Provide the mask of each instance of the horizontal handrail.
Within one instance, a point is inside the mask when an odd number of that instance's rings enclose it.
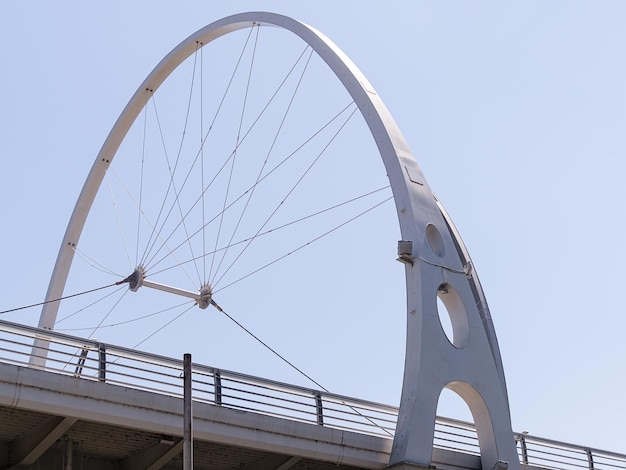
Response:
[[[397,407],[318,390],[200,364],[192,364],[192,389],[195,401],[264,414],[276,417],[389,438],[393,437],[398,413]],[[26,325],[0,320],[0,362],[29,367],[34,339],[44,340],[48,345],[38,356],[47,358],[46,371],[178,397],[183,397],[183,360],[110,344]],[[514,433],[521,464],[556,470],[626,470],[626,455],[533,436],[523,433]],[[438,416],[435,424],[434,447],[480,456],[480,450],[475,425],[462,421]]]

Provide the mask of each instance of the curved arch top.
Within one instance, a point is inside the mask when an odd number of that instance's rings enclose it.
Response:
[[[305,24],[285,16],[264,12],[249,12],[233,15],[216,21],[199,30],[184,40],[162,59],[138,88],[115,123],[96,158],[81,192],[69,222],[57,259],[46,296],[46,301],[62,297],[71,262],[89,211],[106,172],[126,134],[150,97],[176,68],[196,50],[197,42],[205,46],[212,41],[232,32],[256,25],[266,25],[280,27],[290,31],[307,43],[328,65],[350,94],[367,122],[380,152],[390,179],[400,221],[402,238],[411,239],[411,221],[407,211],[400,212],[401,208],[405,208],[411,198],[405,188],[402,164],[408,165],[417,176],[426,184],[402,134],[382,101],[362,73],[340,49],[320,32]],[[52,301],[43,308],[39,323],[40,328],[53,329],[59,304]],[[430,190],[424,187],[423,198],[433,200]]]
[[[471,394],[464,398],[485,405],[471,411],[482,415],[477,421],[484,469],[490,470],[497,460],[508,460],[513,468],[518,464],[511,430],[505,382],[495,333],[479,281],[471,269],[469,256],[450,218],[430,189],[403,135],[379,96],[360,70],[334,43],[316,29],[286,16],[262,12],[248,12],[227,17],[212,23],[193,34],[176,46],[153,70],[139,87],[120,115],[99,152],[83,187],[64,236],[46,296],[46,301],[61,298],[77,244],[99,187],[125,136],[151,95],[183,61],[196,51],[198,42],[203,46],[231,32],[257,25],[278,27],[290,31],[309,45],[334,73],[351,96],[367,124],[384,163],[393,193],[402,239],[410,243],[410,249],[402,254],[406,272],[408,325],[404,382],[398,423],[390,464],[413,463],[430,465],[437,399],[442,388],[452,383],[467,383]],[[469,332],[466,346],[457,350],[442,335],[436,311],[436,297],[438,286],[452,285],[467,310]],[[54,329],[59,302],[49,302],[41,312],[39,327]],[[41,366],[45,363],[43,340],[35,343],[32,363]],[[438,234],[434,249],[432,233]]]

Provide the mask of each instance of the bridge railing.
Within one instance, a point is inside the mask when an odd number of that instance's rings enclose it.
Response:
[[[194,363],[192,370],[192,392],[194,401],[202,402],[340,429],[391,438],[394,434],[398,411],[395,407],[257,377]],[[45,370],[51,372],[178,397],[183,395],[182,360],[113,345],[43,329],[0,320],[0,361],[21,366],[31,367],[32,347],[35,339],[44,340],[48,345],[37,354],[46,357]],[[522,433],[515,433],[520,462],[530,466],[558,470],[626,470],[626,455],[549,440]],[[436,417],[434,447],[475,455],[480,455],[477,433],[473,424],[443,417]]]
[[[522,464],[548,469],[561,470],[613,470],[626,468],[626,455],[588,447],[579,446],[559,441],[532,436],[525,433],[515,433],[515,438],[518,444],[518,453]]]

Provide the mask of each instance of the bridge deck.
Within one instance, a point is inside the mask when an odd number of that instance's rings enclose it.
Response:
[[[71,458],[80,463],[75,468],[105,469],[114,468],[182,468],[182,361],[7,322],[0,321],[0,468],[8,468],[21,462],[21,468],[54,468]],[[275,468],[314,469],[358,467],[363,468],[384,468],[388,462],[397,413],[394,407],[326,393],[194,364],[193,372],[195,468]],[[524,465],[563,470],[589,469],[604,470],[626,469],[626,455],[577,446],[516,433],[520,460]],[[438,418],[432,462],[441,469],[480,469],[476,436],[472,424]],[[47,371],[27,366],[34,337],[49,339]]]
[[[59,434],[40,455],[48,453],[47,459],[59,458],[68,439],[73,441],[75,455],[90,462],[89,468],[112,468],[116,466],[147,469],[151,454],[161,455],[172,449],[176,454],[164,468],[180,468],[182,427],[182,398],[13,365],[0,363],[0,468],[16,463],[38,445],[46,432]],[[227,468],[255,466],[275,468],[290,461],[297,468],[321,469],[354,467],[375,469],[386,467],[392,439],[234,409],[200,402],[194,405],[195,468]],[[439,468],[480,468],[480,461],[477,456],[438,449],[437,454]],[[22,440],[25,444],[16,446]]]

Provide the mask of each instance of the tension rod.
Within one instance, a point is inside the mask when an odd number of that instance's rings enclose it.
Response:
[[[218,311],[223,312],[222,308],[213,300],[211,287],[207,284],[203,286],[200,290],[195,292],[179,288],[156,282],[151,281],[145,278],[145,273],[143,267],[139,266],[132,274],[122,281],[115,284],[129,283],[129,289],[134,292],[143,286],[153,289],[189,298],[195,300],[198,305],[201,309],[206,309],[209,305],[213,305]]]
[[[210,288],[205,287],[199,292],[194,292],[159,283],[144,279],[142,285],[142,286],[190,298],[195,300],[200,308],[204,309],[208,307],[208,305],[213,305],[218,311],[223,312],[222,308],[213,300]]]

